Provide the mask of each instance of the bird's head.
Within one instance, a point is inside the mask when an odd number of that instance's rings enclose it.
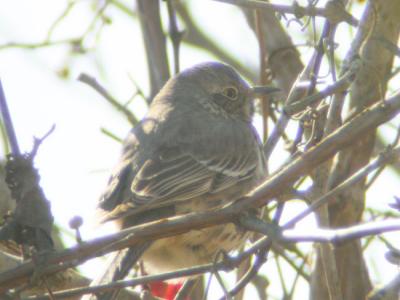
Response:
[[[166,98],[181,102],[196,101],[209,112],[226,117],[238,118],[246,121],[250,121],[254,111],[254,98],[259,94],[266,94],[278,91],[279,89],[271,87],[251,87],[231,66],[217,62],[206,62],[194,66],[183,71],[172,78],[159,93],[164,97],[171,96]]]

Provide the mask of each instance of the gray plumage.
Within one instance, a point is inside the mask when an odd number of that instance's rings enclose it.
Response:
[[[265,176],[265,164],[259,138],[251,123],[253,112],[253,91],[232,67],[219,63],[204,63],[191,68],[170,79],[154,99],[147,115],[129,134],[124,144],[121,159],[111,177],[107,188],[100,200],[99,207],[103,222],[113,220],[122,228],[166,217],[198,211],[203,211],[218,208],[248,193]],[[230,251],[241,245],[246,240],[246,234],[231,224],[227,224],[155,241],[144,253],[142,257],[146,271],[150,273],[167,271],[212,261],[216,252],[220,250]]]

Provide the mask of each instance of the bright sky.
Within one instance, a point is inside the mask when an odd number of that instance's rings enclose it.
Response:
[[[68,47],[60,46],[36,50],[8,49],[0,50],[0,73],[21,148],[27,152],[32,148],[32,136],[40,137],[56,123],[56,131],[42,144],[35,164],[40,170],[42,186],[51,204],[58,225],[67,229],[69,219],[75,215],[80,215],[86,220],[82,230],[84,239],[106,233],[103,229],[94,229],[89,225],[97,199],[105,186],[110,170],[116,162],[121,146],[99,131],[102,126],[123,138],[131,127],[98,93],[75,79],[82,71],[94,76],[121,102],[127,101],[135,91],[130,76],[146,92],[148,88],[146,66],[141,34],[136,21],[112,7],[106,13],[113,21],[111,26],[106,26],[99,37],[98,43],[92,54],[68,57]],[[65,9],[67,1],[59,0],[3,0],[0,12],[0,45],[11,41],[15,42],[34,43],[44,39],[52,23]],[[204,29],[224,45],[244,57],[244,63],[257,66],[257,44],[240,13],[234,7],[209,1],[192,1],[197,20],[203,20]],[[53,33],[53,39],[60,40],[79,36],[91,22],[93,1],[79,1],[72,13]],[[380,184],[369,192],[369,203],[381,209],[386,209],[399,185],[399,180],[389,170],[379,180]],[[366,257],[374,257],[374,265],[379,266],[380,272],[371,271],[374,280],[389,280],[396,270],[383,259],[385,248],[373,246]],[[181,64],[182,68],[204,61],[214,59],[206,53],[190,47],[182,47]],[[142,100],[136,97],[129,107],[141,118],[145,112]],[[57,75],[68,65],[71,76],[69,80],[63,80]],[[276,266],[269,262],[263,268],[269,272],[276,272]],[[97,273],[92,263],[83,269],[92,275]],[[295,204],[285,213],[290,214],[299,210],[299,204]],[[86,46],[92,46],[96,37],[91,35]],[[278,284],[271,287],[278,295],[281,288]],[[273,161],[282,161],[282,156],[278,153]],[[218,16],[223,14],[230,14],[226,21]],[[299,28],[292,24],[291,29],[300,33]],[[346,44],[338,50],[344,52],[348,49]],[[393,130],[386,129],[387,135],[393,135]],[[304,222],[305,229],[314,223]],[[381,273],[383,264],[387,271]],[[75,242],[67,239],[67,245]],[[125,1],[129,8],[131,1]]]

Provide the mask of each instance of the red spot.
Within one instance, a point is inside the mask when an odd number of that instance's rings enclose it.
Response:
[[[158,297],[162,298],[166,300],[174,300],[175,297],[178,292],[182,286],[182,283],[173,284],[159,281],[160,282],[153,282],[149,284],[152,295]],[[186,300],[190,300],[189,296]]]

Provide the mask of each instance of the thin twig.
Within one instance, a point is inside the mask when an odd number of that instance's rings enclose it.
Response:
[[[69,1],[66,8],[63,11],[52,24],[49,28],[45,41],[50,41],[52,34],[55,29],[61,22],[69,13],[77,2],[73,1]]]
[[[256,83],[257,77],[254,70],[250,66],[243,63],[243,61],[238,60],[235,55],[220,43],[213,39],[203,31],[203,27],[194,20],[188,8],[188,1],[174,1],[175,9],[185,25],[186,30],[184,37],[184,42],[189,45],[196,47],[201,48],[210,53],[217,59],[226,63],[234,67],[240,74]]]
[[[83,37],[85,37],[87,36],[89,32],[91,32],[94,28],[98,19],[102,16],[105,10],[109,4],[109,1],[104,1],[100,8],[98,10],[90,23],[86,29],[87,30],[83,33]]]
[[[379,168],[382,166],[397,160],[400,158],[400,146],[388,152],[385,152],[379,155],[366,166],[360,169],[354,174],[350,177],[318,199],[313,202],[308,208],[294,217],[283,226],[292,227],[298,222],[303,219],[310,214],[314,212],[323,205],[328,203],[333,197],[342,192],[346,189],[352,186],[364,178],[370,173],[374,170]]]
[[[265,38],[261,21],[262,16],[260,10],[255,10],[254,14],[255,22],[255,32],[258,40],[259,52],[259,69],[260,67],[259,76],[259,81],[262,86],[267,85],[268,82],[266,73],[267,69],[267,51],[266,53],[264,38]],[[269,113],[270,105],[268,96],[264,95],[260,97],[261,110],[263,122],[263,142],[267,141],[268,133],[268,125]]]
[[[279,234],[272,234],[267,237],[275,241],[295,243],[300,242],[310,242],[331,243],[336,244],[345,242],[351,240],[358,239],[374,235],[400,230],[400,220],[395,219],[393,220],[387,220],[370,222],[358,225],[350,226],[346,228],[334,229],[328,229],[314,228],[312,232],[304,232],[303,230],[289,229],[286,224],[279,228]],[[271,224],[256,218],[251,218],[247,216],[242,216],[240,220],[240,225],[246,229],[252,231],[264,234],[269,234],[271,231]]]
[[[109,2],[110,1],[105,1],[104,5],[98,11],[91,22],[80,37],[75,38],[71,38],[53,41],[49,40],[51,33],[52,29],[51,27],[50,31],[43,41],[34,43],[27,43],[11,42],[0,45],[0,50],[12,48],[34,49],[61,45],[68,44],[72,45],[74,49],[82,49],[82,45],[84,40],[88,34],[92,31],[96,23],[98,18],[102,15]],[[52,25],[56,26],[58,22],[56,19],[56,23]],[[65,16],[61,15],[59,18],[63,18]],[[66,12],[68,13],[68,7]]]
[[[50,41],[46,40],[41,42],[33,43],[25,43],[11,42],[0,45],[0,50],[11,48],[12,48],[34,49],[48,47],[66,44],[70,44],[74,45],[77,44],[81,44],[82,39],[80,38],[67,38],[69,39],[65,39],[54,41]]]
[[[292,285],[292,287],[289,293],[289,298],[287,299],[292,299],[294,298],[294,294],[296,286],[301,274],[301,272],[296,272],[296,275]],[[304,267],[307,263],[307,259],[303,259],[301,266],[297,269],[299,270],[303,270]],[[310,280],[307,281],[310,282]]]
[[[357,72],[358,72],[360,65],[360,61],[358,60],[353,63],[354,67],[349,69],[341,78],[321,91],[305,98],[285,106],[284,111],[289,115],[293,115],[298,113],[303,110],[307,107],[310,106],[327,97],[338,92],[342,92],[348,88],[354,79]]]
[[[380,175],[384,170],[386,166],[387,165],[382,165],[372,176],[365,184],[365,189],[368,190],[379,177]],[[400,137],[400,126],[399,126],[395,137],[391,144],[388,147],[387,145],[388,149],[392,149],[399,143]]]
[[[103,237],[63,251],[52,254],[48,257],[48,264],[42,271],[45,276],[75,266],[85,260],[143,242],[180,234],[188,231],[226,223],[236,221],[239,214],[251,207],[263,206],[273,198],[278,196],[298,179],[308,173],[319,164],[328,159],[340,149],[356,140],[360,136],[397,115],[400,111],[400,92],[392,97],[386,100],[384,104],[378,103],[356,117],[332,134],[319,144],[312,148],[281,170],[273,175],[253,191],[249,195],[219,210],[197,213],[168,219],[164,219],[160,222],[156,222],[122,230],[115,234]],[[34,271],[34,267],[31,262],[26,262],[14,269],[0,274],[0,293],[16,286],[20,286],[28,280]],[[268,241],[261,239],[253,248],[244,251],[245,255],[252,254],[268,244]]]
[[[314,92],[317,82],[322,61],[322,59],[325,53],[324,44],[325,40],[327,39],[335,25],[330,23],[329,21],[325,21],[320,38],[317,45],[316,49],[315,54],[312,59],[313,63],[313,67],[309,77],[310,77],[310,83],[308,87],[307,94],[307,96],[310,96]]]
[[[106,128],[102,127],[101,129],[100,127],[100,131],[105,135],[115,141],[119,143],[122,143],[123,142],[123,138],[119,137]]]
[[[281,284],[283,296],[282,298],[284,299],[288,299],[288,293],[287,288],[285,283],[285,279],[283,275],[281,265],[277,256],[275,259],[275,262],[278,273],[279,280]]]
[[[371,222],[340,229],[315,229],[311,232],[305,233],[298,230],[286,230],[282,232],[282,240],[288,242],[314,242],[338,244],[352,240],[394,231],[400,231],[400,220],[385,220],[383,221],[379,221]]]
[[[307,65],[299,75],[290,92],[286,100],[285,104],[288,105],[300,100],[303,96],[310,96],[314,91],[317,81],[319,71],[323,55],[323,41],[328,35],[333,25],[330,25],[329,21],[325,21],[323,30],[317,47]],[[267,161],[268,161],[279,140],[282,136],[291,118],[283,111],[283,112],[264,146],[264,154]],[[302,85],[302,81],[310,81],[310,84],[305,89]],[[298,136],[295,145],[301,140],[301,136]]]
[[[246,287],[246,285],[250,283],[253,278],[257,275],[259,270],[266,260],[263,256],[268,252],[272,244],[271,240],[266,246],[264,251],[256,256],[253,264],[246,273],[236,284],[228,293],[229,297],[232,297],[239,293],[240,291]],[[223,300],[224,298],[219,299]]]
[[[98,92],[100,94],[113,106],[118,110],[124,114],[124,115],[132,125],[134,125],[138,123],[138,121],[136,117],[132,114],[132,112],[123,105],[118,102],[114,97],[110,95],[106,89],[99,84],[95,78],[88,75],[84,73],[81,73],[78,78],[78,80],[88,85]]]
[[[49,130],[41,137],[40,138],[34,137],[34,144],[32,149],[29,155],[31,158],[35,157],[39,148],[42,143],[49,135],[53,133],[56,127],[56,126],[54,123]]]
[[[273,250],[275,255],[278,256],[282,257],[286,262],[288,264],[294,269],[296,273],[306,281],[309,282],[311,281],[310,275],[305,272],[301,267],[297,266],[293,259],[285,252],[285,248],[279,244],[275,243],[273,246],[272,250]],[[307,262],[306,256],[301,255],[303,256],[296,256],[302,260],[302,266]]]
[[[113,5],[117,8],[122,12],[125,14],[130,17],[135,18],[137,17],[137,15],[136,11],[132,10],[133,9],[126,4],[121,2],[122,1],[114,0],[108,0],[109,3]]]
[[[343,21],[349,23],[350,25],[357,26],[358,22],[353,16],[344,10],[341,6],[337,5],[332,5],[321,8],[313,6],[301,6],[297,4],[295,5],[290,5],[274,4],[266,2],[255,0],[212,0],[215,1],[250,8],[266,9],[273,10],[281,14],[292,14],[299,18],[306,16],[315,16],[324,17],[333,22],[338,23]]]
[[[238,294],[257,274],[262,265],[266,262],[268,254],[272,246],[272,239],[269,239],[265,245],[261,250],[256,256],[255,261],[246,273],[236,284],[229,292],[228,295],[232,297]],[[284,205],[283,203],[279,203],[275,212],[273,220],[273,226],[278,226],[281,217],[283,212]],[[270,237],[273,235],[269,236]]]

